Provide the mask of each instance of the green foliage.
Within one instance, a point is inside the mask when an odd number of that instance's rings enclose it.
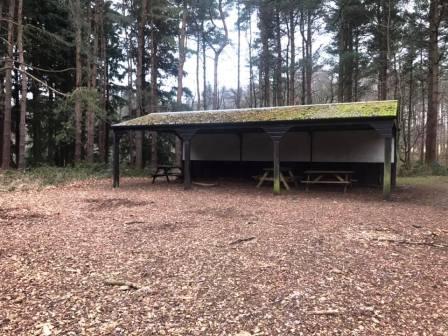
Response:
[[[409,168],[402,166],[399,171],[399,175],[403,177],[407,177],[428,176],[448,176],[448,167],[444,166],[439,163],[434,163],[429,166],[419,161],[417,162]]]

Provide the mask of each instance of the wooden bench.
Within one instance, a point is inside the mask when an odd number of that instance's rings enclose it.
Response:
[[[354,171],[335,171],[337,170],[332,171],[328,170],[329,171],[323,170],[308,170],[304,172],[306,178],[300,182],[306,185],[306,191],[310,190],[309,189],[309,185],[314,184],[338,184],[344,186],[344,193],[346,192],[348,187],[353,183],[352,175],[354,174]]]
[[[182,177],[183,176],[182,171],[182,167],[170,165],[158,165],[154,174],[152,174],[152,183],[154,184],[156,179],[159,177],[165,177],[167,182],[169,183],[170,181],[169,177],[172,176],[178,177]]]
[[[295,177],[291,169],[289,168],[280,168],[280,183],[284,186],[286,190],[290,190],[290,187],[288,183],[294,183],[295,186],[298,187],[297,181],[297,177]],[[254,176],[254,177],[258,182],[257,186],[256,187],[258,188],[262,186],[264,182],[272,182],[274,181],[273,172],[274,172],[273,168],[265,168],[264,171],[263,175],[259,176]],[[284,174],[282,173],[286,173],[286,177]]]

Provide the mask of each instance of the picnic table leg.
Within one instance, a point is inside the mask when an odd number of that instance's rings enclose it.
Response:
[[[288,173],[292,180],[294,184],[295,188],[298,188],[298,184],[296,178],[290,169],[289,171],[288,169]]]
[[[165,175],[167,182],[168,184],[170,182],[169,178],[169,174],[167,173],[169,173],[169,169],[164,169]]]
[[[156,169],[155,173],[152,175],[152,184],[154,184],[158,174],[159,169]]]
[[[290,188],[285,179],[282,173],[280,171],[280,179],[283,184],[287,190],[290,190]]]
[[[260,180],[256,187],[258,188],[262,187],[261,186],[264,182],[264,181],[268,175],[268,174],[267,170],[262,176],[260,179]]]

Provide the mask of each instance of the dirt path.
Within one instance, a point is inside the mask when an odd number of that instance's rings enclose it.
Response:
[[[340,335],[448,335],[448,184],[439,183],[435,186],[402,186],[394,195],[392,202],[384,202],[376,190],[354,190],[347,194],[325,191],[301,192],[273,197],[267,189],[257,190],[251,186],[228,185],[185,192],[180,185],[159,183],[154,185],[143,179],[127,179],[119,190],[111,190],[109,180],[77,183],[68,186],[35,191],[0,193],[0,335]]]

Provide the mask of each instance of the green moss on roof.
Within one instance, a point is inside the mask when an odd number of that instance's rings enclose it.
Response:
[[[139,126],[185,125],[204,124],[226,124],[252,122],[281,121],[321,120],[336,119],[389,117],[394,118],[397,114],[397,101],[375,101],[373,102],[345,103],[331,104],[301,105],[295,106],[264,108],[254,108],[231,110],[196,111],[180,112],[171,112],[150,114],[114,125],[116,127]]]

